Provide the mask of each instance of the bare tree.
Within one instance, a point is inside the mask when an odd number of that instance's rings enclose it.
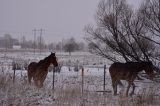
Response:
[[[21,47],[25,49],[27,48],[26,40],[25,36],[22,36],[21,41]]]
[[[4,36],[5,44],[6,52],[7,50],[8,49],[12,47],[12,38],[10,34],[5,34]]]
[[[78,48],[80,51],[84,51],[85,49],[85,44],[83,42],[79,42],[78,44]]]
[[[152,41],[148,40],[149,38],[150,40],[150,35],[149,37],[144,23],[145,19],[145,18],[139,11],[135,12],[132,9],[126,2],[125,0],[102,0],[99,4],[96,16],[96,20],[97,24],[96,28],[90,25],[88,25],[85,29],[87,35],[86,39],[89,43],[92,48],[95,48],[91,51],[96,54],[100,55],[110,60],[115,62],[116,61],[141,61],[145,60],[146,61],[150,61],[150,55],[153,55],[149,52],[154,49],[154,45]]]
[[[68,39],[65,45],[64,44],[64,49],[67,53],[68,51],[70,56],[72,54],[70,53],[76,50],[78,50],[78,45],[73,37],[69,39]]]
[[[145,0],[145,1],[142,5],[140,9],[141,13],[146,17],[145,24],[148,30],[150,30],[150,32],[158,37],[160,37],[160,0]],[[160,42],[157,42],[157,44],[160,44]]]
[[[146,27],[146,28],[150,33],[148,34],[152,37],[148,38],[145,37],[146,36],[141,36],[143,37],[146,39],[151,41],[154,42],[154,43],[156,47],[156,51],[155,51],[153,56],[151,57],[155,60],[155,64],[156,63],[160,61],[160,54],[159,56],[160,50],[159,52],[160,44],[160,40],[159,42],[160,36],[160,0],[145,0],[143,4],[141,6],[140,10],[139,10],[141,14],[145,17],[144,23]]]

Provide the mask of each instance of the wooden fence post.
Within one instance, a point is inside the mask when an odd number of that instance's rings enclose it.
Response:
[[[15,81],[15,76],[16,66],[17,68],[15,61],[13,61],[12,66],[13,72],[14,70],[13,75],[13,84]]]
[[[81,72],[82,80],[82,94],[83,92],[84,85],[83,87],[84,83],[84,68],[82,66],[82,74]]]
[[[106,65],[104,65],[104,82],[103,89],[105,92],[105,85],[106,73]]]
[[[13,84],[15,81],[15,73],[16,69],[14,69],[13,78]]]
[[[53,69],[53,77],[52,88],[54,91],[54,85],[55,73],[55,66]]]

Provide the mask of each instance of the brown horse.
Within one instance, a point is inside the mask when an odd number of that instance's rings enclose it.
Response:
[[[131,95],[134,94],[135,86],[135,84],[133,82],[135,79],[138,73],[139,72],[145,70],[146,73],[152,81],[153,78],[154,76],[153,66],[151,62],[130,62],[124,63],[116,62],[114,63],[110,66],[109,70],[111,77],[112,81],[112,85],[114,93],[114,95],[117,95],[117,85],[119,81],[120,83],[120,80],[126,80],[128,82],[128,86],[126,92],[126,96],[128,96],[129,89],[132,84],[133,87],[133,91],[132,89]]]
[[[42,60],[41,59],[38,63],[34,62],[30,63],[28,67],[28,80],[31,85],[31,80],[33,77],[34,82],[37,87],[42,87],[43,85],[43,83],[46,78],[48,72],[48,68],[50,65],[51,64],[55,65],[53,66],[58,66],[57,60],[55,54],[56,53],[51,53],[50,55]]]

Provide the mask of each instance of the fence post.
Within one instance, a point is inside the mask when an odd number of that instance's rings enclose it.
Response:
[[[106,65],[104,65],[104,82],[103,89],[105,92],[105,85],[106,73]]]
[[[21,65],[21,79],[23,77],[22,73],[23,67],[21,63]]]
[[[15,61],[13,61],[12,66],[14,72],[13,73],[13,84],[15,81],[15,76],[16,66],[17,68]]]
[[[53,69],[53,80],[52,85],[53,83],[52,88],[54,91],[54,85],[55,73],[55,66]]]
[[[13,78],[13,84],[15,81],[15,70],[17,69],[14,69]]]
[[[84,86],[83,88],[84,82],[84,68],[82,66],[82,74],[81,72],[82,80],[82,92],[83,94],[83,90]]]

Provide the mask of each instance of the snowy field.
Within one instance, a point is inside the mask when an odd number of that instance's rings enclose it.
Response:
[[[112,90],[111,79],[109,74],[108,69],[112,62],[110,62],[105,59],[98,56],[92,55],[86,52],[80,52],[72,53],[72,56],[69,56],[68,53],[56,53],[58,58],[59,63],[61,63],[61,68],[60,72],[55,72],[54,91],[52,85],[53,71],[49,72],[47,78],[44,83],[44,87],[40,89],[36,88],[33,83],[30,87],[27,82],[27,72],[25,69],[25,64],[33,61],[37,62],[50,54],[50,53],[46,52],[41,54],[37,53],[36,54],[32,53],[20,52],[12,52],[8,53],[1,53],[0,56],[0,106],[160,106],[160,84],[156,82],[151,81],[147,79],[141,80],[135,80],[136,89],[135,90],[135,95],[126,97],[125,94],[127,83],[123,81],[124,86],[118,86],[118,91],[119,95],[113,96]],[[20,69],[15,71],[15,81],[13,84],[13,74],[12,65],[13,61],[20,64]],[[106,65],[106,79],[105,88],[106,92],[98,92],[103,91],[104,75],[104,65]],[[82,65],[84,68],[84,74],[83,93],[82,90],[82,82],[81,69]],[[78,71],[74,69],[78,67]]]

